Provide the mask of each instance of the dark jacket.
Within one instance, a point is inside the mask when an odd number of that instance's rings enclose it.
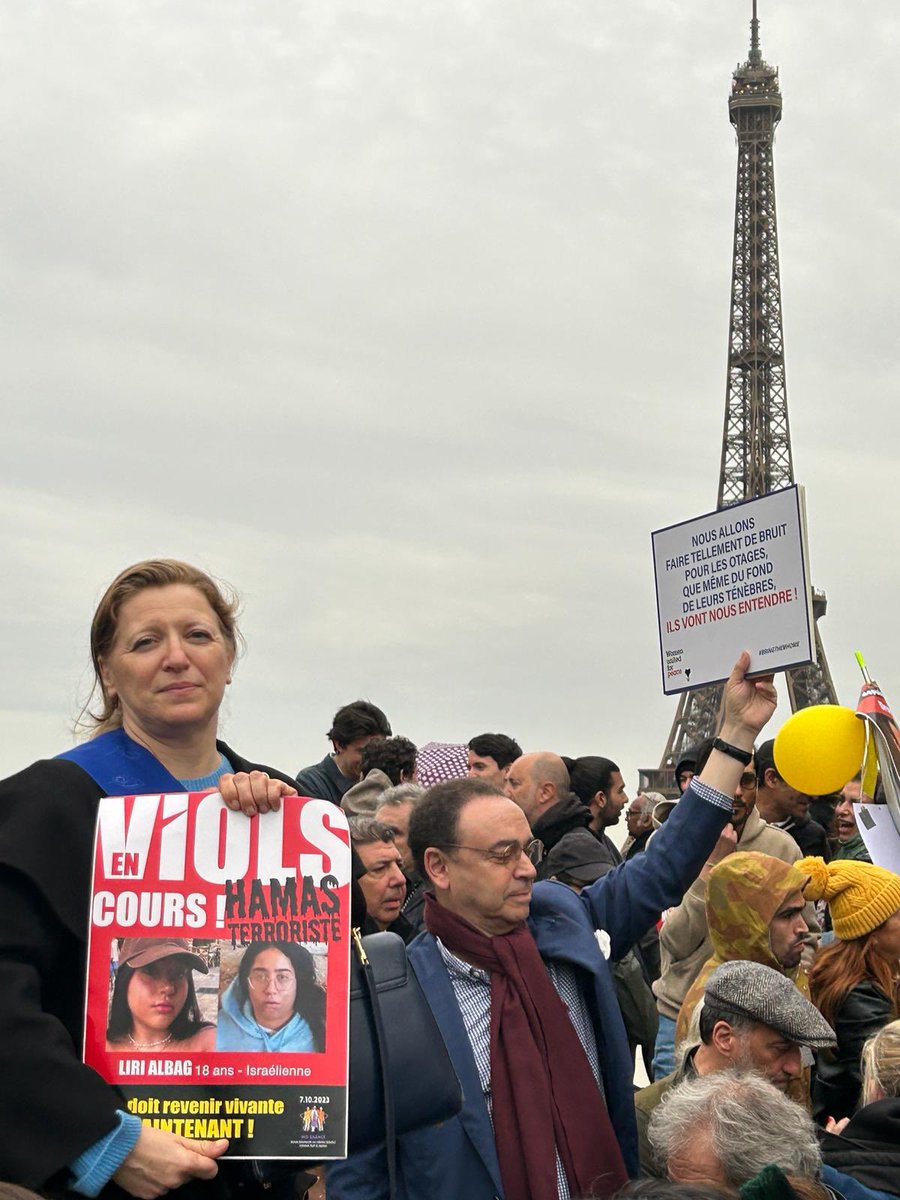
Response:
[[[837,1041],[836,1049],[818,1051],[816,1057],[816,1072],[812,1093],[813,1117],[822,1124],[829,1115],[839,1119],[853,1114],[860,1098],[861,1080],[860,1057],[864,1041],[894,1018],[891,1002],[872,980],[866,980],[854,986],[844,999],[838,1011],[834,1025]]]
[[[533,836],[543,843],[545,854],[538,868],[538,879],[543,880],[565,873],[566,867],[560,865],[563,858],[570,865],[575,862],[593,864],[602,861],[603,857],[598,851],[598,843],[588,828],[590,817],[589,811],[578,798],[571,794],[547,810],[535,823],[532,829]]]
[[[831,854],[831,850],[825,829],[814,820],[807,816],[799,820],[795,819],[784,827],[800,848],[804,856],[817,856],[829,861]]]
[[[292,783],[296,783],[300,795],[327,800],[340,806],[343,797],[350,788],[354,786],[355,781],[344,776],[337,766],[332,755],[328,754],[320,763],[311,765],[300,770]]]
[[[407,882],[407,892],[405,901],[401,910],[401,914],[412,927],[416,934],[423,928],[426,887],[424,883],[414,870],[406,876]]]
[[[586,885],[600,878],[623,861],[619,851],[606,835],[596,835],[588,828],[590,813],[577,797],[571,795],[553,806],[535,823],[532,831],[544,844],[546,853],[538,869],[538,879],[558,878],[562,881]],[[632,1053],[639,1044],[650,1052],[656,1040],[658,1021],[655,1003],[650,987],[652,975],[643,958],[644,942],[649,941],[652,953],[655,944],[658,967],[658,940],[654,923],[636,946],[620,959],[613,968],[616,990]]]
[[[652,835],[654,831],[652,828],[647,830],[636,838],[632,839],[625,850],[625,860],[629,860],[637,854],[643,852],[646,848],[647,843]]]
[[[601,929],[609,935],[611,961],[619,960],[660,910],[677,900],[701,868],[731,812],[704,800],[691,788],[644,855],[602,877],[578,895],[560,883],[546,882],[535,885],[528,922],[543,960],[574,965],[596,1035],[606,1105],[629,1173],[636,1174],[638,1163],[632,1080],[634,1070],[608,964],[601,954],[594,932]],[[493,1200],[504,1197],[493,1133],[470,1043],[449,976],[433,936],[424,932],[409,946],[409,958],[439,1026],[463,1088],[465,1106],[457,1117],[398,1139],[398,1200]],[[327,1181],[328,1200],[385,1200],[388,1193],[383,1147],[329,1165]]]
[[[608,860],[611,866],[616,866],[620,864],[624,861],[621,853],[609,836],[603,832],[591,834],[599,844],[603,853]]]
[[[80,1061],[84,1012],[84,988],[94,832],[97,804],[103,793],[99,786],[74,762],[58,759],[41,761],[0,783],[0,1029],[0,1081],[0,1178],[32,1188],[64,1193],[69,1175],[66,1165],[112,1130],[123,1102],[118,1091]],[[217,744],[237,772],[260,769],[291,784],[290,777],[246,761],[223,743]],[[188,1185],[179,1197],[200,1191],[209,1194],[209,1185]],[[102,1194],[125,1195],[112,1184]]]
[[[891,1097],[867,1105],[855,1113],[841,1135],[821,1133],[823,1162],[869,1187],[896,1195],[900,1193],[900,1099]]]

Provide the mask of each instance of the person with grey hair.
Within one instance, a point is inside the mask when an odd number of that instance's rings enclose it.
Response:
[[[635,1094],[641,1166],[643,1173],[653,1175],[657,1170],[650,1145],[649,1127],[653,1114],[668,1095],[685,1080],[704,1078],[718,1072],[755,1071],[782,1092],[802,1074],[801,1047],[822,1048],[836,1044],[834,1031],[812,1004],[787,977],[765,965],[748,961],[732,961],[720,965],[708,980],[699,1017],[700,1044],[688,1049],[676,1071]]]
[[[705,1184],[732,1195],[768,1166],[776,1166],[786,1173],[815,1180],[820,1177],[821,1157],[814,1124],[806,1110],[786,1097],[769,1081],[754,1073],[724,1071],[685,1081],[672,1089],[653,1114],[649,1126],[649,1141],[661,1175],[679,1183]]]
[[[424,882],[415,869],[408,843],[408,832],[410,818],[426,793],[426,789],[416,784],[404,783],[389,789],[382,794],[375,815],[375,819],[393,830],[395,844],[401,856],[401,867],[406,879],[407,891],[401,914],[417,934],[422,926],[424,913]]]
[[[408,943],[415,931],[400,913],[406,896],[406,881],[401,868],[401,856],[394,842],[393,829],[371,817],[354,817],[349,820],[351,844],[363,868],[363,873],[357,878],[365,900],[368,920],[373,927],[363,932],[384,931],[396,932]]]
[[[653,813],[657,804],[664,803],[666,798],[660,792],[639,792],[625,811],[625,818],[628,836],[622,846],[621,853],[626,861],[644,850],[648,841],[654,830]]]
[[[412,866],[408,843],[408,835],[409,821],[413,811],[424,796],[426,789],[412,783],[403,783],[383,791],[374,813],[375,820],[390,827],[394,834],[394,842],[401,856],[404,873],[408,875]]]

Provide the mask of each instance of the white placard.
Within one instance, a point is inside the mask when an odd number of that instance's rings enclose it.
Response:
[[[777,671],[815,661],[814,625],[806,555],[805,514],[802,490],[797,485],[653,532],[652,537],[664,693],[671,694],[725,680],[742,648],[751,651],[751,673]]]
[[[900,875],[900,835],[886,804],[853,804],[858,831],[873,863]]]

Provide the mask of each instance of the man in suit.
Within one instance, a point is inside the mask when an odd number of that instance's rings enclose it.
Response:
[[[408,840],[418,869],[429,884],[424,932],[409,946],[409,958],[433,1012],[461,1081],[465,1102],[460,1114],[442,1124],[403,1136],[398,1143],[398,1196],[405,1200],[564,1200],[581,1194],[610,1195],[639,1169],[632,1086],[633,1066],[609,968],[595,936],[601,930],[613,962],[623,955],[664,908],[678,902],[712,850],[731,813],[733,791],[757,735],[775,708],[775,692],[770,680],[748,680],[749,655],[743,653],[727,681],[723,731],[707,765],[645,852],[577,894],[557,882],[535,883],[534,846],[527,818],[514,802],[478,780],[459,780],[433,788],[413,815]],[[328,1200],[381,1200],[389,1194],[384,1152],[375,1149],[332,1165],[328,1172]]]

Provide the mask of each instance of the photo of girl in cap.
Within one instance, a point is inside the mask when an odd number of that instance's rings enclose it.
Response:
[[[119,964],[110,1002],[106,1051],[156,1053],[168,1050],[185,1051],[209,1051],[215,1049],[215,1025],[202,1019],[193,980],[193,971],[208,974],[208,966],[202,957],[194,952],[186,938],[123,938],[119,944]]]

